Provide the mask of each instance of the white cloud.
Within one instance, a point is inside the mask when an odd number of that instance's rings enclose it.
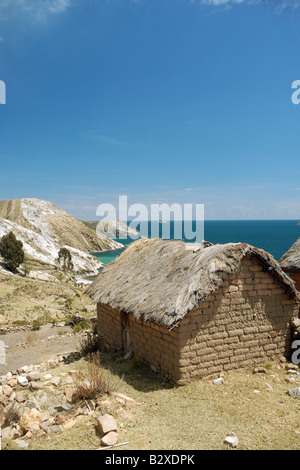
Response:
[[[71,5],[72,0],[0,0],[0,20],[5,20],[9,19],[13,17],[28,17],[36,19],[42,19],[46,18],[50,14],[56,14],[61,13],[68,9]]]

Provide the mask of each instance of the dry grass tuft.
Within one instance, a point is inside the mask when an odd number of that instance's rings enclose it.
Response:
[[[98,337],[97,335],[93,333],[87,332],[86,336],[85,336],[79,340],[79,349],[80,353],[84,356],[97,352],[99,348],[98,341]]]
[[[82,372],[83,371],[78,372],[75,378],[75,384],[76,390],[73,396],[73,401],[86,400],[97,398],[117,391],[119,387],[118,383],[112,375],[110,371],[105,369],[101,366],[99,354],[91,354],[91,360],[87,364],[86,371]]]
[[[9,406],[7,406],[3,413],[3,422],[2,427],[4,428],[12,425],[19,422],[21,417],[21,412],[19,407],[16,403],[12,402]]]

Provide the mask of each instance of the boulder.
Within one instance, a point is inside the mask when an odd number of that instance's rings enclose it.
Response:
[[[112,446],[116,445],[118,441],[119,435],[117,432],[110,432],[104,436],[101,440],[101,444],[104,446]]]
[[[26,387],[28,385],[28,381],[26,377],[20,376],[18,376],[17,379],[18,384],[24,387]]]
[[[42,376],[41,375],[39,372],[35,371],[28,373],[26,377],[29,382],[35,381],[33,382],[35,382],[40,380]]]
[[[107,434],[111,432],[116,432],[117,430],[117,425],[115,420],[112,415],[106,414],[102,416],[97,418],[97,427],[101,435],[103,435]]]

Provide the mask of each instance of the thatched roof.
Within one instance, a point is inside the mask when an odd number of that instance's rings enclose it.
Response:
[[[200,307],[212,292],[219,288],[227,276],[237,270],[243,257],[249,255],[254,257],[268,270],[272,273],[291,296],[298,296],[294,284],[283,272],[273,257],[264,251],[243,243],[219,245],[186,243],[179,241],[164,241],[160,239],[143,239],[132,243],[116,260],[105,267],[88,290],[94,300],[133,314],[136,319],[142,317],[146,321],[152,321],[169,327],[183,318],[188,312]]]
[[[292,273],[293,272],[299,272],[300,270],[300,238],[299,238],[286,253],[280,258],[279,263],[282,269],[286,272]]]

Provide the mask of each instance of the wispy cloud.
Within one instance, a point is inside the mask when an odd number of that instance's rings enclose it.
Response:
[[[70,7],[73,0],[1,0],[0,5],[0,20],[7,20],[13,17],[29,17],[37,20],[46,18],[50,14],[58,14],[63,12]]]
[[[115,145],[128,146],[128,144],[127,143],[116,139],[111,137],[104,134],[99,133],[94,130],[89,130],[88,135],[101,142],[105,144],[111,145]]]
[[[300,0],[200,0],[201,4],[204,5],[218,7],[231,7],[239,4],[252,5],[265,4],[272,7],[276,13],[280,13],[290,11],[295,11],[300,9]],[[196,3],[196,0],[189,0],[193,3]]]

